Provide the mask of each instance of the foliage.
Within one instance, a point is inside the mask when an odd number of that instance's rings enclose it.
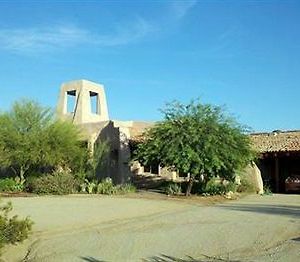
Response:
[[[96,186],[96,193],[100,194],[111,195],[118,194],[122,194],[131,193],[136,191],[136,189],[132,184],[128,184],[114,185],[111,179],[109,178],[107,178],[103,180]]]
[[[85,178],[85,182],[83,186],[82,184],[81,187],[83,192],[88,192],[90,194],[94,193],[94,191],[96,188],[96,183],[92,182],[94,181],[91,182],[86,179]]]
[[[78,172],[83,171],[85,167],[89,157],[89,152],[85,144],[80,141],[80,132],[78,128],[72,123],[67,121],[53,120],[53,122],[45,132],[46,137],[43,146],[43,151],[48,158],[44,158],[42,164],[45,165],[50,165],[54,167],[58,167],[69,168],[74,172]]]
[[[109,178],[107,178],[103,180],[97,185],[96,193],[101,194],[112,195],[117,193],[117,189],[114,185],[111,179]]]
[[[170,104],[163,110],[164,116],[164,120],[159,122],[145,133],[145,141],[139,145],[135,153],[135,159],[140,161],[144,165],[160,164],[162,166],[168,166],[173,167],[181,173],[191,175],[190,183],[187,191],[187,195],[191,193],[192,186],[196,176],[203,175],[206,181],[216,176],[232,181],[234,180],[235,171],[244,167],[253,158],[254,154],[251,149],[249,137],[243,133],[247,130],[238,123],[235,119],[224,114],[223,109],[219,107],[192,101],[190,104],[186,105],[176,102]]]
[[[14,244],[18,242],[21,242],[27,238],[32,228],[33,222],[28,218],[26,218],[22,220],[18,219],[16,215],[12,217],[9,217],[8,213],[12,210],[12,206],[10,202],[6,204],[1,206],[0,207],[0,248],[1,248],[6,244]]]
[[[76,180],[74,176],[71,174],[67,172],[54,172],[53,174],[49,174],[33,179],[28,187],[31,188],[32,192],[38,194],[53,194],[60,195],[69,194],[73,193],[78,192],[79,184],[78,180]]]
[[[76,178],[79,182],[80,181],[84,182],[87,176],[87,175],[86,171],[80,170],[79,172],[75,172],[74,174],[75,180]]]
[[[268,185],[264,185],[264,194],[262,195],[267,195],[272,196],[273,194],[270,186]]]
[[[116,186],[117,190],[117,194],[123,194],[132,193],[136,192],[136,187],[133,185],[129,183],[125,183],[125,184],[118,185]]]
[[[6,178],[4,179],[0,179],[0,192],[22,192],[23,190],[23,184],[19,182],[14,179],[10,178]]]
[[[236,185],[234,182],[230,182],[226,183],[219,181],[214,180],[216,179],[212,179],[208,181],[205,186],[201,193],[205,195],[222,195],[227,193],[231,191],[231,192],[235,192],[236,190]]]
[[[22,189],[26,192],[30,192],[32,193],[34,188],[36,184],[36,179],[45,175],[49,175],[47,174],[31,173],[29,173],[24,183],[24,188]]]
[[[169,183],[167,183],[169,184],[164,187],[164,192],[168,195],[181,195],[182,193],[182,189],[180,184],[173,182]]]
[[[240,183],[237,187],[237,192],[242,193],[251,193],[256,192],[256,190],[254,184],[244,175],[245,176],[241,176]]]
[[[73,124],[65,121],[63,122],[55,119],[50,109],[41,106],[34,101],[23,100],[14,104],[10,112],[0,113],[0,164],[4,167],[9,167],[23,181],[26,173],[31,169],[53,166],[67,166],[77,169],[84,163],[87,154],[82,148],[79,138],[79,132]]]

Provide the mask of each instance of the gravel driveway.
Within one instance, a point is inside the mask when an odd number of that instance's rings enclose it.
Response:
[[[196,201],[180,201],[172,199],[162,199],[134,197],[114,197],[79,195],[58,197],[54,196],[3,199],[13,201],[14,212],[21,216],[30,216],[35,223],[34,231],[29,240],[20,245],[7,247],[2,257],[4,261],[65,261],[88,261],[92,262],[107,261],[174,261],[178,259],[186,261],[300,261],[300,195],[247,196],[239,200],[208,206]]]

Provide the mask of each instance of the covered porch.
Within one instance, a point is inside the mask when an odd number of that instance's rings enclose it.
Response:
[[[269,186],[272,192],[277,193],[300,193],[300,131],[274,131],[270,133],[264,133],[252,134],[251,138],[254,147],[259,153],[259,157],[257,163],[260,170],[265,185]]]

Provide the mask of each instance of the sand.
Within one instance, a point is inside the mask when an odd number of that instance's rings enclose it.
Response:
[[[103,261],[174,261],[178,259],[204,261],[220,259],[227,261],[300,261],[300,195],[247,196],[239,200],[229,201],[209,206],[205,201],[182,201],[174,199],[150,197],[144,197],[139,195],[127,197],[107,196],[72,195],[70,196],[56,196],[4,198],[4,201],[12,201],[15,212],[21,217],[30,216],[35,223],[33,227],[33,232],[29,239],[20,245],[6,247],[2,256],[2,260],[11,262],[16,261],[88,261],[92,262]]]

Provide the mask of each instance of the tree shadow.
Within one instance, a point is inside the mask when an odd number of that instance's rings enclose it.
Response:
[[[89,256],[83,257],[84,256],[79,257],[84,261],[89,262],[105,262],[107,261],[97,259],[93,257]]]
[[[244,205],[225,205],[219,206],[219,207],[236,211],[240,211],[251,212],[267,214],[274,215],[278,215],[291,217],[298,218],[300,217],[300,207],[298,206],[274,205],[275,206],[265,205],[256,205],[258,204],[252,205],[246,205],[242,204]]]
[[[233,260],[220,258],[216,257],[212,257],[204,255],[201,255],[205,258],[203,259],[197,259],[190,256],[186,256],[186,258],[178,258],[171,256],[163,254],[162,254],[158,256],[149,257],[151,258],[142,259],[143,262],[225,262],[223,261],[230,262],[241,262],[238,260]]]
[[[298,237],[291,239],[291,240],[295,241],[300,242],[300,237]]]
[[[216,257],[214,257],[203,255],[204,259],[197,259],[190,256],[186,256],[186,258],[178,258],[171,256],[163,254],[162,254],[158,256],[153,256],[145,259],[141,259],[141,261],[146,262],[242,262],[238,260],[225,259]],[[105,262],[104,260],[100,260],[90,256],[82,257],[84,256],[80,257],[83,261],[90,262]]]

